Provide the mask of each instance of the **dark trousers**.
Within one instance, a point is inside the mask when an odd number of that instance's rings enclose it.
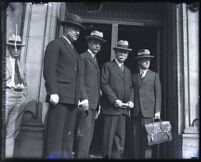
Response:
[[[142,115],[141,110],[138,115],[134,119],[134,129],[133,127],[134,133],[134,159],[147,159],[152,158],[152,146],[148,146],[147,138],[146,133],[145,127],[144,124],[151,123],[152,121],[152,119],[148,118],[144,118]]]
[[[73,145],[74,141],[74,132],[76,119],[77,107],[76,105],[66,104],[58,104],[54,106],[50,105],[47,116],[47,121],[46,140],[46,158],[50,158],[53,156],[57,158],[72,158]]]
[[[77,116],[79,117],[78,123],[77,134],[76,139],[77,137],[76,144],[76,150],[75,154],[76,158],[80,158],[82,159],[89,158],[88,155],[89,151],[93,136],[94,129],[95,119],[96,110],[92,109],[91,108],[88,112],[88,115],[86,116],[85,112],[79,112],[81,113]]]
[[[103,136],[103,156],[106,158],[121,159],[121,153],[122,155],[124,151],[125,137],[125,132],[126,116],[124,115],[104,115],[103,118],[104,125]]]

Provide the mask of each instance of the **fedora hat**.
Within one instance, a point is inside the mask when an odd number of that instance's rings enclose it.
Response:
[[[91,32],[90,36],[86,36],[86,40],[89,40],[94,39],[104,43],[107,41],[103,39],[103,33],[99,31],[95,30]]]
[[[67,15],[65,19],[65,20],[60,22],[61,25],[65,26],[70,24],[78,27],[85,30],[86,28],[83,24],[82,26],[83,22],[83,19],[79,16],[71,13]]]
[[[14,45],[19,46],[24,46],[26,45],[22,44],[22,40],[20,36],[21,35],[17,35],[13,34],[9,36],[8,41],[6,44],[12,46],[16,46]]]
[[[137,56],[136,59],[145,58],[152,58],[155,57],[151,55],[149,50],[147,49],[141,49],[137,52]]]
[[[124,40],[119,40],[117,43],[116,47],[113,47],[114,50],[120,50],[131,51],[133,50],[129,48],[129,44],[128,41]]]

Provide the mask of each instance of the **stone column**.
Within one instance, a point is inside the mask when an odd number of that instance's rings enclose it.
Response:
[[[189,5],[185,4],[179,4],[177,10],[177,43],[178,47],[177,48],[177,63],[178,83],[178,123],[179,133],[181,133],[182,149],[182,158],[191,158],[199,156],[199,128],[198,124],[199,118],[199,77],[199,11],[193,12],[189,9]]]
[[[50,2],[48,3],[42,4],[38,4],[26,3],[26,9],[25,14],[24,25],[23,36],[26,44],[25,55],[24,57],[26,61],[27,70],[28,96],[28,100],[34,99],[35,100],[42,102],[43,106],[43,122],[47,109],[48,105],[45,102],[46,91],[44,86],[43,69],[44,54],[45,52],[46,46],[51,40],[55,39],[56,35],[57,23],[57,19],[59,18],[60,12],[60,7],[63,3],[54,3]]]

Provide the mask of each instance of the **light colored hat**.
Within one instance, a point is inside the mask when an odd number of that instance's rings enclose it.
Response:
[[[115,50],[120,50],[131,51],[133,50],[129,48],[129,44],[128,41],[124,40],[121,40],[117,42],[117,46],[112,48]]]
[[[8,39],[7,45],[16,46],[14,45],[19,46],[24,46],[26,45],[22,44],[22,41],[20,35],[17,35],[14,34],[10,35],[10,37]]]
[[[105,43],[107,41],[103,39],[103,33],[99,31],[95,30],[91,32],[90,36],[86,36],[86,40],[94,39]]]
[[[64,21],[61,21],[60,24],[64,26],[69,25],[69,24],[74,25],[80,28],[80,29],[84,29],[85,31],[86,28],[83,24],[82,26],[83,22],[83,19],[79,16],[75,14],[70,13],[70,14],[67,15]]]
[[[137,57],[134,59],[147,58],[152,58],[155,57],[151,55],[149,50],[147,49],[140,49],[137,53]]]

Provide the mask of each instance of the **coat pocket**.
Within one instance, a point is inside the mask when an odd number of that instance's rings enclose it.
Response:
[[[60,73],[58,76],[57,80],[58,82],[69,83],[71,82],[71,76],[68,75],[63,73]]]

